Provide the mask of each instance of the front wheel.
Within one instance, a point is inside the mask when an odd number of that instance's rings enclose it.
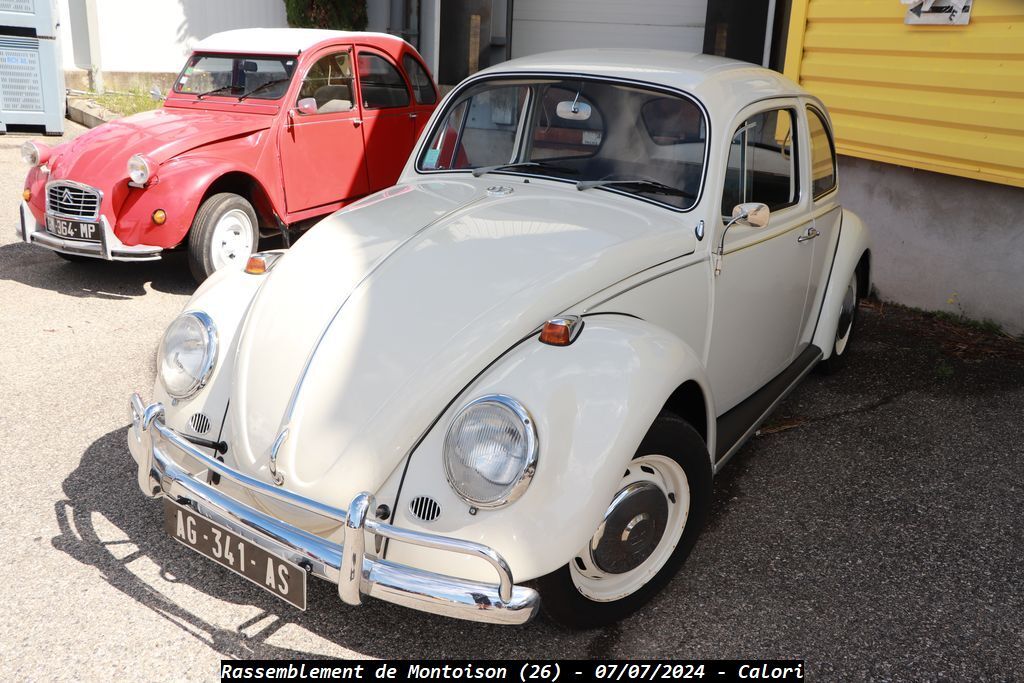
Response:
[[[594,535],[567,565],[537,580],[545,614],[557,622],[572,628],[594,628],[618,621],[643,606],[669,581],[688,556],[704,526],[711,498],[712,476],[709,454],[701,437],[688,423],[671,414],[662,413],[655,421],[626,470]]]
[[[255,252],[258,242],[258,221],[252,205],[242,196],[231,193],[217,193],[206,199],[197,212],[189,233],[188,246],[190,269],[197,282],[202,282],[219,269],[229,267],[244,267],[250,255]]]

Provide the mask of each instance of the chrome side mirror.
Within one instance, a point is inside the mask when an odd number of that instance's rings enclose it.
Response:
[[[297,105],[297,110],[299,114],[308,115],[317,113],[318,107],[316,100],[311,97],[299,99]]]
[[[770,210],[766,204],[757,202],[750,202],[736,205],[733,210],[731,220],[727,223],[722,231],[719,245],[715,257],[714,275],[718,276],[722,269],[722,260],[724,253],[724,242],[726,234],[731,226],[737,223],[760,229],[768,225],[770,214]]]
[[[732,211],[733,220],[729,223],[739,222],[754,228],[762,228],[768,225],[770,214],[770,210],[766,204],[757,202],[737,204]]]
[[[156,85],[153,85],[149,91],[150,97],[155,101],[162,101],[166,99],[165,95],[162,92]]]

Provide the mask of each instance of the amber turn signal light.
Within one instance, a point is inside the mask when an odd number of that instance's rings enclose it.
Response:
[[[23,191],[23,199],[28,202],[31,198],[32,194],[30,189],[26,188]]]
[[[261,275],[268,272],[282,255],[281,252],[264,252],[251,255],[246,263],[245,272],[250,274]]]
[[[555,318],[547,321],[542,328],[540,336],[540,341],[546,344],[556,346],[568,346],[575,340],[582,328],[582,319],[578,316],[564,316],[559,318]]]
[[[158,225],[162,225],[166,222],[167,216],[165,211],[161,209],[158,209],[153,212],[152,217],[153,222]]]

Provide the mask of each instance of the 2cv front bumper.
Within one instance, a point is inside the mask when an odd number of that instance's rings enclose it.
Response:
[[[138,466],[138,483],[143,493],[151,498],[164,496],[191,507],[196,513],[239,534],[270,553],[305,568],[307,572],[336,584],[341,601],[358,606],[365,595],[427,612],[474,621],[502,624],[521,624],[530,620],[539,609],[540,595],[531,588],[514,585],[511,571],[505,560],[493,549],[478,543],[404,529],[370,518],[376,506],[372,493],[357,494],[346,510],[332,507],[246,475],[205,454],[163,422],[164,408],[160,403],[145,405],[137,393],[131,397],[132,424],[128,436],[129,449]],[[366,533],[391,540],[476,557],[492,565],[498,580],[493,584],[439,574],[373,557],[365,552]],[[343,527],[343,542],[339,544],[300,529],[237,500],[205,480],[213,472],[245,489],[338,521]],[[195,460],[204,470],[193,476],[169,456],[174,450]]]

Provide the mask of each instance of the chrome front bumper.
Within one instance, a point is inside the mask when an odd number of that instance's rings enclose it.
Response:
[[[403,529],[371,518],[376,506],[372,493],[357,494],[346,510],[332,507],[248,476],[205,454],[163,423],[164,408],[159,402],[145,406],[138,393],[131,397],[132,424],[128,436],[129,449],[138,465],[138,483],[143,493],[151,497],[165,496],[189,506],[199,514],[234,531],[270,553],[303,567],[311,574],[337,584],[341,601],[357,606],[364,595],[435,614],[476,621],[501,624],[522,624],[533,618],[539,607],[540,597],[533,589],[514,585],[511,570],[503,558],[491,548],[477,543]],[[334,543],[273,517],[239,501],[179,466],[168,454],[172,448],[196,460],[207,471],[216,473],[244,488],[339,522],[344,528],[343,544]],[[365,552],[366,533],[400,542],[476,557],[489,563],[496,571],[497,583],[491,584],[433,573],[369,556]]]
[[[99,241],[95,242],[61,238],[45,231],[45,227],[38,223],[24,199],[20,207],[20,224],[17,231],[18,238],[27,243],[37,244],[58,252],[115,261],[144,261],[159,260],[163,249],[156,246],[142,245],[126,246],[117,237],[104,216],[100,216],[99,221],[102,228]]]

